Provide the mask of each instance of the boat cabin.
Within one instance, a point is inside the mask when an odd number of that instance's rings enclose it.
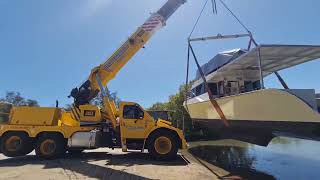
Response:
[[[228,51],[220,53],[217,55],[207,63],[201,67],[203,72],[207,77],[207,81],[210,89],[214,97],[222,97],[231,95],[235,95],[241,93],[248,92],[261,89],[260,75],[258,70],[239,70],[227,72],[225,71],[221,71],[222,66],[228,66],[228,64],[247,52],[246,50],[240,49],[236,49],[234,50]],[[196,79],[193,84],[191,92],[192,92],[191,96],[193,97],[201,95],[206,93],[205,86],[200,76],[199,70],[197,72]]]
[[[206,78],[210,90],[215,98],[230,96],[254,91],[264,89],[264,78],[274,73],[275,73],[281,83],[284,87],[283,91],[287,91],[301,98],[314,109],[317,110],[319,106],[319,97],[316,98],[315,90],[311,89],[289,89],[288,87],[282,78],[278,73],[278,71],[295,66],[296,65],[320,58],[320,46],[300,45],[261,45],[249,51],[242,49],[236,49],[229,51],[222,52],[218,54],[208,62],[201,67],[202,70]],[[200,96],[207,93],[206,92],[205,86],[198,70],[194,81],[192,85],[190,98]]]
[[[320,46],[298,45],[260,45],[250,50],[236,49],[220,53],[200,68],[208,85],[209,89],[213,95],[214,101],[210,98],[203,80],[198,71],[196,77],[192,83],[191,94],[184,104],[196,126],[204,131],[211,132],[222,138],[229,139],[234,139],[265,146],[271,141],[273,137],[281,135],[292,137],[297,137],[309,139],[320,139],[320,95],[316,93],[314,89],[290,89],[278,71],[320,58]],[[282,89],[266,89],[264,83],[264,78],[274,73],[283,87]],[[224,115],[226,123],[221,123]]]

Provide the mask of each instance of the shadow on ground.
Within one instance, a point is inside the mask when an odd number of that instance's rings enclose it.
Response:
[[[76,172],[82,176],[100,179],[149,179],[138,175],[128,173],[124,171],[126,169],[119,169],[121,170],[114,169],[107,167],[110,165],[115,165],[127,167],[138,165],[152,165],[175,166],[183,166],[189,164],[181,156],[177,156],[174,160],[167,162],[162,161],[158,161],[151,159],[149,155],[144,153],[137,153],[133,152],[125,154],[111,154],[104,152],[89,152],[76,155],[66,154],[63,158],[51,160],[42,160],[33,155],[29,155],[21,157],[11,158],[0,160],[0,167],[16,167],[23,166],[31,164],[40,165],[44,165],[43,169],[58,168],[62,168],[69,179],[78,179]],[[93,162],[102,161],[99,165],[93,163]]]

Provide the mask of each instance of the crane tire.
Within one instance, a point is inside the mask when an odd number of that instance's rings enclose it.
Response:
[[[33,146],[33,139],[29,137],[26,133],[22,132],[8,132],[2,136],[0,144],[0,151],[6,156],[10,157],[14,157],[23,156],[28,154],[33,151],[34,147]]]
[[[48,133],[50,134],[43,134],[39,136],[36,142],[35,149],[36,155],[41,158],[48,159],[58,158],[59,157],[65,154],[66,150],[67,141],[66,140],[62,135],[56,134],[52,134]]]
[[[69,149],[68,152],[69,154],[74,155],[78,155],[82,153],[83,153],[84,150],[82,149]]]
[[[173,160],[176,158],[179,147],[177,138],[173,133],[165,131],[157,131],[150,135],[150,136],[148,144],[148,150],[150,154],[154,159],[159,160]]]

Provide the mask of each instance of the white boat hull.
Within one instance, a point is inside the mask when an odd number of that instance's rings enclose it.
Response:
[[[219,105],[226,117],[230,127],[225,127],[219,115],[213,107],[206,94],[194,98],[189,100],[184,104],[196,126],[213,132],[219,135],[231,138],[242,140],[256,144],[267,145],[274,136],[279,133],[285,134],[289,136],[305,137],[306,138],[317,139],[320,134],[320,116],[316,109],[312,108],[303,100],[292,94],[285,91],[274,89],[268,89],[264,90],[260,90],[216,99]]]

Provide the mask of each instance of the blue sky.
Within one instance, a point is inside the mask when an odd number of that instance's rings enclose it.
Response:
[[[1,0],[0,5],[0,59],[2,67],[0,73],[0,96],[4,95],[6,91],[20,91],[24,97],[38,100],[42,106],[52,106],[57,98],[62,105],[73,102],[67,97],[71,89],[84,81],[93,67],[99,64],[112,54],[131,33],[146,20],[150,13],[156,11],[166,0],[59,0],[52,1],[32,0]],[[168,22],[166,27],[157,33],[145,47],[121,71],[109,85],[110,91],[117,91],[122,100],[137,102],[146,107],[157,101],[163,102],[167,100],[169,95],[176,93],[180,84],[184,83],[186,64],[186,39],[205,0],[189,0]],[[281,0],[262,0],[258,1],[246,0],[224,0],[252,31],[257,41],[264,44],[320,44],[320,27],[319,23],[320,11],[320,1],[312,0],[303,1]],[[209,5],[207,8],[194,34],[196,36],[237,33],[244,32],[231,16],[218,4],[218,15],[213,15]],[[320,63],[318,60],[280,72],[292,88],[314,88],[319,92]],[[237,40],[235,41],[220,41],[198,44],[195,48],[202,64],[215,55],[217,52],[234,48],[246,48],[246,40]],[[278,87],[278,83],[269,78],[266,83],[268,87]],[[196,68],[193,63],[191,76],[195,74]]]

